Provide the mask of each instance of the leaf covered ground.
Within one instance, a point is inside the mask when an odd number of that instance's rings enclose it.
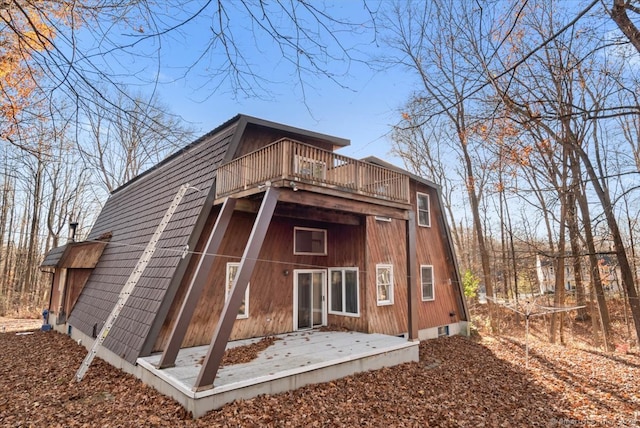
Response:
[[[81,384],[72,380],[87,351],[66,336],[58,333],[37,331],[31,334],[0,333],[0,426],[30,426],[75,427],[182,426],[301,426],[445,427],[610,426],[640,426],[640,356],[636,353],[602,353],[598,351],[550,344],[534,339],[531,345],[529,368],[525,368],[524,337],[446,338],[424,342],[420,346],[420,362],[359,374],[328,383],[304,387],[295,391],[233,403],[194,421],[177,403],[146,386],[136,379],[96,359]]]

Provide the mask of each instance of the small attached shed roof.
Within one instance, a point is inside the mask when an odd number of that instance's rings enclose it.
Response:
[[[64,252],[66,250],[67,244],[59,246],[49,250],[39,268],[47,268],[58,267],[58,263]]]
[[[216,167],[233,159],[247,127],[266,127],[283,136],[300,136],[337,147],[347,145],[349,141],[242,115],[238,115],[119,188],[112,193],[97,219],[88,239],[92,241],[107,232],[112,232],[112,237],[77,301],[68,321],[74,327],[88,335],[92,334],[95,325],[99,331],[115,305],[120,292],[180,187],[187,182],[192,188],[185,195],[157,244],[154,254],[103,344],[108,349],[133,364],[138,356],[148,354],[162,325],[191,257],[185,250],[194,248],[210,212],[215,195]],[[57,252],[46,257],[48,263],[57,257]]]
[[[85,268],[94,268],[97,264],[103,251],[110,237],[109,238],[93,241],[71,242],[59,247],[52,249],[47,255],[41,264],[41,267]]]

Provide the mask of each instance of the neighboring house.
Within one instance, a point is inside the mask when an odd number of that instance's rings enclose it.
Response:
[[[556,264],[552,258],[539,255],[536,256],[536,270],[539,282],[540,290],[540,294],[552,293],[555,291],[556,275]],[[575,287],[575,280],[574,271],[572,265],[572,259],[568,256],[565,260],[565,267],[564,278],[565,290],[569,291]]]
[[[620,289],[620,285],[618,279],[620,277],[618,273],[619,267],[614,256],[610,254],[597,254],[599,274],[605,289]],[[555,264],[551,258],[545,256],[537,255],[536,260],[536,268],[541,294],[552,293],[555,291],[555,279],[556,277]],[[575,289],[576,285],[575,274],[572,255],[568,253],[565,259],[565,268],[564,276],[565,290],[569,291]],[[588,281],[590,277],[588,260],[585,256],[582,265],[582,277],[584,281]]]
[[[415,340],[466,332],[468,317],[448,228],[443,213],[438,186],[375,158],[356,160],[334,153],[350,141],[242,115],[237,116],[111,193],[87,240],[50,251],[43,264],[54,269],[50,321],[56,329],[88,342],[97,335],[179,188],[186,183],[190,186],[155,246],[155,251],[103,345],[109,362],[119,367],[134,365],[139,357],[163,351],[163,365],[172,366],[178,349],[206,344],[223,350],[229,340],[266,336],[325,326],[366,333],[380,333]]]
[[[621,276],[620,267],[617,261],[617,257],[613,254],[597,254],[598,262],[598,267],[603,286],[606,290],[616,290],[619,292],[624,293],[622,289],[622,285],[620,280]]]

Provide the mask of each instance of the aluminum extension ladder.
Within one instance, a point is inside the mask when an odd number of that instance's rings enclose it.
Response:
[[[76,381],[80,382],[84,377],[99,349],[103,343],[117,319],[151,259],[156,249],[156,245],[189,187],[189,184],[183,184],[178,191],[166,212],[125,284],[120,292],[119,297],[112,311],[105,322],[92,346],[77,372],[75,376]]]

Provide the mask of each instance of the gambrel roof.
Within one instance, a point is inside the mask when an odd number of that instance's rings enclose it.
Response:
[[[215,191],[216,170],[219,165],[232,159],[240,146],[246,129],[251,127],[266,128],[282,136],[300,136],[319,141],[334,147],[347,145],[349,141],[242,115],[238,115],[116,190],[110,195],[87,240],[97,240],[106,233],[111,233],[112,237],[79,297],[67,322],[89,336],[99,331],[116,303],[120,292],[173,199],[181,186],[188,183],[192,188],[188,190],[157,244],[157,249],[102,346],[133,364],[140,354],[149,353],[174,298],[190,259],[189,250],[193,250],[211,209]],[[60,256],[57,251],[46,259],[51,262]]]

